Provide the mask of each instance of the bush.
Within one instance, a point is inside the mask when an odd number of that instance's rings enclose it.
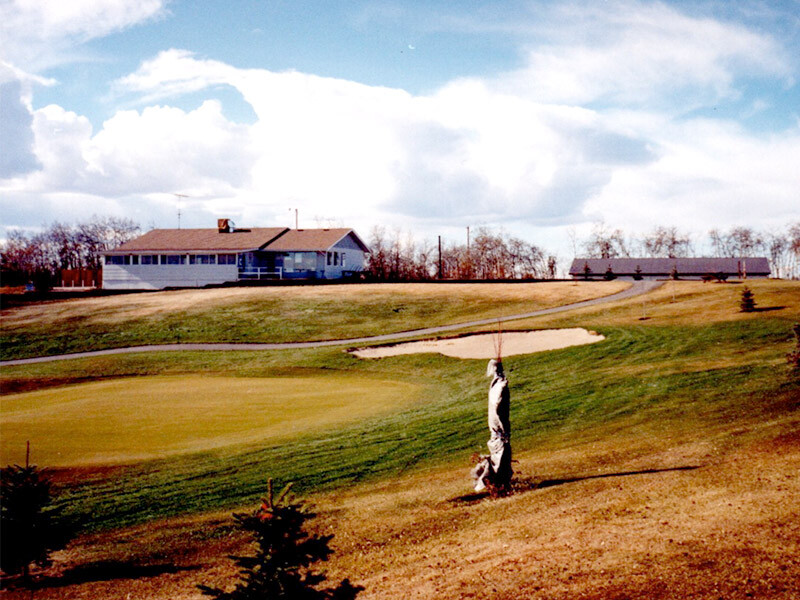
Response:
[[[346,578],[335,588],[317,588],[326,579],[324,575],[313,571],[310,566],[316,562],[325,561],[332,552],[328,544],[332,536],[309,535],[304,529],[305,523],[316,515],[299,502],[290,502],[286,500],[291,484],[287,485],[277,499],[273,501],[272,480],[268,480],[268,498],[263,499],[261,506],[252,513],[234,514],[233,518],[239,528],[252,533],[256,547],[254,556],[232,557],[239,569],[241,582],[230,592],[202,585],[198,586],[205,595],[221,600],[271,600],[275,599],[308,600],[352,600],[363,588],[352,585]]]
[[[754,312],[756,304],[753,293],[747,286],[741,291],[740,308],[740,312]]]
[[[55,551],[64,548],[73,535],[73,527],[60,517],[60,510],[52,505],[52,490],[50,481],[45,472],[34,465],[29,465],[26,460],[26,466],[13,465],[2,468],[0,478],[0,569],[8,575],[22,573],[28,581],[31,563],[42,568],[51,564],[50,554]]]

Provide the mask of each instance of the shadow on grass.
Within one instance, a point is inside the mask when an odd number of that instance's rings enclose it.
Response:
[[[589,480],[607,478],[681,471],[691,471],[701,468],[701,464],[660,469],[649,469],[634,471],[620,472],[556,479],[539,479],[527,477],[517,477],[512,483],[514,494],[537,490],[572,483]],[[491,496],[488,492],[474,492],[464,495],[449,499],[450,503],[471,504],[476,503]]]
[[[756,307],[749,312],[768,312],[782,310],[788,307],[784,306],[773,306],[771,307]]]
[[[106,581],[126,579],[138,579],[199,569],[200,565],[180,566],[169,564],[156,564],[146,565],[109,560],[92,562],[68,570],[59,576],[49,576],[34,582],[32,588],[37,589],[63,587],[92,582]]]

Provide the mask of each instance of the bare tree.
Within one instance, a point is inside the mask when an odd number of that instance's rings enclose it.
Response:
[[[103,252],[114,248],[138,235],[140,231],[139,225],[129,219],[95,216],[90,221],[76,225],[61,223],[54,223],[40,232],[30,235],[17,231],[10,232],[8,238],[0,250],[0,266],[5,276],[22,283],[33,279],[41,289],[47,280],[53,281],[61,270],[81,268],[96,269],[101,268],[101,258]]]
[[[630,257],[629,246],[621,229],[617,229],[612,231],[607,228],[604,223],[598,223],[594,225],[591,235],[588,240],[582,243],[588,258],[606,258]]]
[[[787,230],[787,235],[780,232],[770,232],[763,235],[764,245],[768,253],[773,276],[780,278],[784,278],[788,276],[791,258],[790,249],[790,242]]]
[[[388,263],[388,250],[386,246],[385,233],[385,229],[380,226],[374,226],[371,232],[370,244],[371,253],[368,260],[367,270],[373,279],[384,280],[388,279],[389,272]]]
[[[787,234],[788,250],[791,256],[791,260],[788,272],[788,276],[794,279],[800,278],[800,221],[798,221],[789,226]]]
[[[750,257],[764,250],[764,241],[761,235],[753,229],[748,227],[734,227],[726,233],[715,229],[709,230],[709,238],[716,257]]]
[[[669,227],[659,226],[652,231],[644,236],[642,240],[642,246],[646,255],[652,257],[669,258],[673,258],[690,256],[692,252],[692,247],[689,234],[683,233],[673,226]]]

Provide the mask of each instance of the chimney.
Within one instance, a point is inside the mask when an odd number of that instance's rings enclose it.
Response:
[[[229,219],[218,219],[218,229],[219,233],[230,233],[231,229],[231,224]]]

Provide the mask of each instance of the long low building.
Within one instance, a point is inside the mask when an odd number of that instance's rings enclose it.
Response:
[[[730,258],[701,258],[575,258],[568,272],[573,279],[595,280],[616,278],[637,279],[659,279],[675,277],[682,279],[715,279],[724,280],[730,278],[767,278],[770,274],[769,260],[764,257]]]
[[[217,229],[155,229],[104,254],[103,289],[158,289],[184,287],[200,287],[231,282],[273,279],[340,279],[361,272],[364,268],[369,249],[354,230],[344,228],[314,229],[264,228],[235,228],[228,219],[220,219]]]

